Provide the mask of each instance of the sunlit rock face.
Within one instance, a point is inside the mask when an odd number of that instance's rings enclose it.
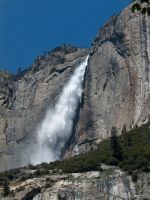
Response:
[[[119,15],[113,16],[98,33],[93,43],[91,50],[87,72],[84,93],[84,101],[83,110],[81,111],[80,118],[75,138],[79,147],[80,151],[87,149],[88,151],[90,148],[90,144],[99,141],[103,138],[107,138],[110,134],[111,128],[115,126],[118,130],[118,133],[121,133],[123,126],[126,125],[126,128],[129,129],[137,124],[139,126],[148,120],[150,112],[150,17],[144,16],[137,12],[132,14],[130,6],[122,11]]]
[[[0,190],[0,200],[17,200],[15,199],[23,200],[27,200],[31,199],[36,200],[93,200],[134,200],[132,199],[141,200],[148,200],[150,195],[150,183],[149,185],[150,173],[138,173],[139,178],[137,182],[133,182],[131,176],[115,167],[102,166],[104,171],[94,171],[78,173],[63,174],[55,173],[56,174],[43,175],[35,177],[31,177],[32,170],[26,169],[27,176],[27,180],[22,180],[20,181],[16,180],[10,181],[10,189],[14,195],[10,195],[5,198],[2,194],[2,190]]]
[[[142,16],[139,12],[132,13],[129,6],[118,15],[114,16],[101,28],[96,37],[90,50],[90,54],[87,69],[86,69],[83,93],[83,97],[81,101],[80,108],[78,108],[73,126],[72,136],[63,150],[66,156],[73,155],[90,149],[96,146],[96,143],[110,136],[111,128],[116,127],[120,135],[124,124],[128,130],[137,125],[139,126],[148,120],[150,112],[150,18],[147,16]],[[4,170],[10,168],[28,164],[32,151],[36,144],[37,130],[44,118],[48,108],[53,108],[56,104],[65,84],[69,80],[75,69],[86,57],[89,53],[87,49],[76,48],[69,46],[62,46],[57,48],[52,52],[45,55],[37,57],[32,67],[18,75],[14,76],[8,74],[2,75],[7,77],[1,79],[0,102],[0,170]]]
[[[82,93],[84,77],[85,72],[88,62],[88,60],[89,56],[87,56],[84,61],[80,63],[78,67],[74,70],[74,72],[69,81],[65,84],[63,89],[54,107],[50,108],[48,108],[46,115],[40,125],[37,131],[37,140],[35,149],[32,149],[34,150],[30,152],[31,163],[35,165],[44,162],[50,162],[61,159],[63,150],[67,144],[67,142],[70,138],[72,136],[72,132],[75,118],[80,106],[82,98]]]
[[[46,55],[37,57],[33,65],[27,70],[15,76],[2,72],[0,74],[1,81],[0,84],[0,148],[0,170],[5,170],[11,168],[18,167],[23,165],[27,165],[31,156],[32,148],[36,143],[37,134],[37,130],[40,124],[43,119],[48,108],[53,108],[58,99],[61,92],[65,84],[67,83],[74,71],[78,66],[86,57],[89,53],[87,49],[81,49],[69,46],[59,46],[52,52],[47,53]]]

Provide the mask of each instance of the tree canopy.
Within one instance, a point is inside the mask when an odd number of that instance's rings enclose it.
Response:
[[[133,0],[133,2],[136,1],[134,4],[133,3],[132,9],[131,7],[132,12],[140,11],[143,15],[147,15],[150,16],[150,0],[141,0],[137,1],[137,0]]]

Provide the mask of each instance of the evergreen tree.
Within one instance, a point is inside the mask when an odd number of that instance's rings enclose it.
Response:
[[[20,74],[21,72],[21,68],[19,67],[17,71],[17,74]]]
[[[127,134],[126,125],[124,125],[122,131],[122,140],[125,145],[126,148],[128,146],[127,141]]]
[[[122,131],[122,138],[125,148],[131,147],[132,145],[132,141],[129,133],[127,133],[126,127],[124,124]],[[137,126],[137,124],[135,128],[139,128]],[[130,128],[131,128],[131,127],[130,126]]]
[[[116,127],[112,127],[111,134],[111,148],[113,157],[119,160],[120,162],[122,159],[123,155],[122,154],[122,150],[120,145],[118,141],[117,135],[117,131]]]
[[[10,193],[10,189],[8,185],[8,182],[6,180],[4,183],[3,190],[3,194],[4,196],[8,196]]]
[[[144,15],[146,15],[146,14],[150,16],[150,0],[140,0],[134,4],[133,5],[131,9],[132,12],[139,11]],[[134,1],[136,0],[132,0]]]
[[[127,134],[126,125],[123,125],[122,134],[122,136],[123,140],[126,135]]]

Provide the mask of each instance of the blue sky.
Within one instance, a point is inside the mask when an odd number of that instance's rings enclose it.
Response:
[[[5,69],[14,73],[16,72],[18,68],[24,69],[32,64],[36,56],[43,54],[44,51],[48,51],[62,43],[69,43],[81,47],[90,47],[91,43],[99,29],[108,19],[112,15],[119,12],[123,8],[131,1],[127,0],[0,0],[0,69]]]

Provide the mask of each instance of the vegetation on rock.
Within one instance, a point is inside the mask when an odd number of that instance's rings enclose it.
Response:
[[[4,196],[8,196],[10,193],[10,189],[8,185],[8,183],[9,182],[5,181],[3,187],[3,194]]]
[[[94,170],[101,170],[100,163],[105,163],[105,164],[118,166],[124,170],[131,174],[136,170],[140,171],[149,172],[150,170],[150,122],[148,122],[148,123],[141,126],[142,127],[137,127],[132,130],[128,132],[126,132],[126,130],[125,125],[122,131],[122,135],[118,137],[116,135],[116,129],[112,127],[112,134],[111,138],[105,140],[99,144],[97,149],[91,151],[84,154],[81,154],[71,158],[62,161],[58,161],[51,163],[47,166],[50,169],[62,169],[63,172],[82,172]]]
[[[146,14],[150,16],[150,0],[142,0],[138,1],[135,1],[137,2],[133,4],[132,9],[131,7],[132,12],[139,11],[144,15]],[[134,1],[136,0],[132,0]]]
[[[111,137],[102,141],[98,146],[97,149],[89,151],[90,152],[80,154],[73,157],[65,160],[52,162],[48,164],[49,163],[43,163],[39,165],[35,166],[30,165],[26,168],[15,169],[7,172],[0,173],[0,184],[3,185],[7,182],[17,179],[24,181],[30,178],[33,178],[45,175],[49,175],[52,173],[71,173],[93,171],[102,171],[101,164],[102,163],[109,165],[118,166],[132,175],[132,180],[136,182],[138,178],[137,172],[150,172],[150,121],[140,127],[136,127],[127,133],[126,128],[124,125],[121,136],[117,136],[117,131],[115,127],[113,127],[111,133]],[[5,186],[5,192],[8,193],[8,187]],[[47,185],[51,185],[53,183],[49,182],[51,183]]]

